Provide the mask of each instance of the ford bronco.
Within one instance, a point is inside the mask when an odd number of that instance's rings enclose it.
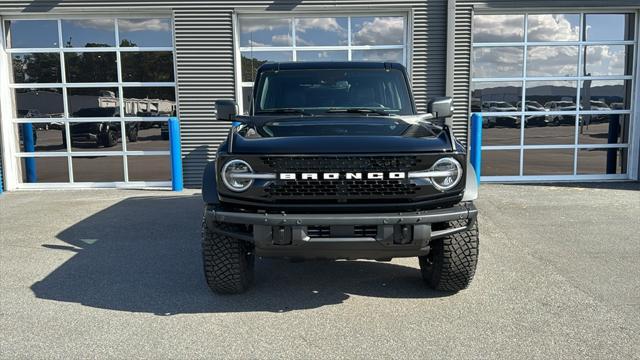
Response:
[[[427,285],[438,290],[455,292],[466,288],[474,276],[478,254],[477,211],[472,201],[478,196],[474,170],[467,162],[465,147],[452,135],[452,98],[435,98],[428,103],[427,113],[418,115],[405,68],[398,63],[358,62],[319,62],[315,63],[267,63],[258,68],[247,115],[240,115],[236,103],[230,100],[216,100],[217,121],[234,122],[226,140],[219,146],[215,160],[207,165],[203,177],[203,197],[205,204],[202,234],[202,249],[205,277],[210,288],[216,293],[240,293],[249,288],[253,280],[255,257],[284,257],[292,259],[365,259],[384,261],[397,257],[418,257],[422,276]]]

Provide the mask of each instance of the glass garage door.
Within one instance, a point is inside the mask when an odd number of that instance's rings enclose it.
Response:
[[[13,126],[22,187],[75,186],[167,186],[170,180],[170,170],[167,120],[176,110],[173,52],[172,22],[170,18],[138,17],[132,18],[119,17],[40,19],[6,19],[3,23],[5,46],[10,62],[10,87],[13,97]]]
[[[407,66],[407,25],[405,16],[389,14],[381,15],[356,15],[351,16],[341,15],[268,16],[239,15],[236,31],[238,46],[236,50],[240,59],[240,64],[236,78],[240,79],[237,92],[243,95],[238,101],[244,112],[248,110],[255,73],[259,66],[269,61],[279,62],[290,61],[389,61],[398,62]]]
[[[631,13],[586,13],[532,14],[478,14],[474,16],[473,31],[471,98],[473,112],[483,112],[482,172],[483,180],[495,181],[539,179],[559,180],[588,179],[628,179],[629,153],[633,119],[634,59],[637,44],[635,15]]]

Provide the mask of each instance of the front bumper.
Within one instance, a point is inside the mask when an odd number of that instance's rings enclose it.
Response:
[[[471,201],[447,208],[425,211],[390,213],[340,214],[296,214],[280,213],[276,214],[233,212],[208,207],[205,212],[205,220],[210,229],[229,236],[254,243],[256,254],[260,256],[271,257],[369,259],[386,259],[396,257],[408,257],[426,255],[429,251],[429,241],[467,230],[476,222],[477,210]],[[219,229],[214,223],[223,223],[238,224],[232,231]],[[452,227],[448,226],[453,220],[459,225]]]

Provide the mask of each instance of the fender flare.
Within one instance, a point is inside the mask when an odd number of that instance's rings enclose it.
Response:
[[[203,173],[202,184],[202,195],[203,201],[207,204],[219,204],[219,200],[217,188],[216,167],[215,161],[210,161],[206,166]]]
[[[466,177],[466,183],[463,197],[461,201],[472,201],[477,199],[478,195],[478,185],[476,173],[474,167],[468,164],[467,168]]]

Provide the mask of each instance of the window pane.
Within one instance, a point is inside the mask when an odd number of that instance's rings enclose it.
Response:
[[[573,173],[574,153],[573,149],[548,149],[543,150],[524,150],[524,162],[523,175],[570,175]]]
[[[585,46],[585,76],[631,75],[632,51],[632,46],[616,45],[599,45],[595,46]]]
[[[332,51],[300,51],[298,50],[296,54],[297,58],[297,61],[348,61],[348,52],[340,50]]]
[[[569,114],[560,116],[534,115],[529,115],[525,117],[524,142],[525,145],[567,145],[575,143],[575,126],[576,114]]]
[[[515,176],[519,175],[520,159],[520,150],[487,150],[482,151],[481,174],[483,176]]]
[[[250,109],[253,87],[242,87],[243,114],[248,114]]]
[[[403,63],[403,49],[387,49],[383,50],[382,49],[378,50],[352,50],[352,61],[389,61],[394,62]]]
[[[477,111],[497,113],[508,112],[512,114],[504,115],[483,115],[483,146],[492,145],[520,145],[520,131],[521,115],[512,113],[519,111],[522,95],[522,82],[474,82],[472,85],[472,102]]]
[[[577,81],[527,81],[526,90],[526,101],[532,102],[529,104],[535,106],[535,103],[543,105],[546,110],[551,111],[559,111],[576,112]],[[569,122],[572,124],[575,122]]]
[[[476,78],[501,77],[520,77],[523,75],[524,47],[483,47],[473,49],[472,70],[472,76]]]
[[[166,116],[170,116],[175,115],[176,104],[175,99],[175,87],[124,87],[123,92],[124,100],[125,116],[139,116],[143,117]]]
[[[578,72],[578,57],[579,51],[577,46],[529,46],[527,52],[527,76],[577,76]]]
[[[627,149],[620,149],[613,148],[609,149],[578,149],[577,168],[577,174],[583,175],[590,174],[626,174],[627,153]]]
[[[633,40],[633,26],[634,20],[632,14],[588,14],[585,16],[586,30],[586,40],[589,41],[627,40]]]
[[[28,183],[69,182],[68,165],[66,157],[35,157],[31,158],[21,158],[22,174],[22,183]],[[31,177],[35,174],[35,178]]]
[[[471,85],[471,91],[472,103],[479,104],[481,112],[501,112],[510,111],[508,112],[518,111],[522,96],[522,82],[473,82]]]
[[[296,33],[296,46],[330,46],[347,45],[348,41],[348,18],[343,18],[328,17],[324,18],[301,18],[295,19]]]
[[[57,20],[12,20],[5,22],[8,39],[8,48],[55,48],[59,47],[58,30]]]
[[[576,41],[580,40],[580,14],[533,14],[528,16],[528,42],[542,41],[546,42],[557,41]]]
[[[123,158],[120,156],[107,156],[93,157],[75,156],[72,158],[74,178],[74,182],[94,182],[117,181],[124,181],[123,166]]]
[[[520,145],[520,131],[521,115],[485,115],[483,118],[483,123],[482,146],[516,145]]]
[[[122,72],[122,78],[124,82],[174,82],[173,52],[121,52]]]
[[[588,115],[584,114],[581,117],[578,138],[579,144],[619,144],[628,143],[629,127],[629,115],[607,114]]]
[[[603,111],[629,109],[630,105],[629,99],[631,90],[631,81],[619,80],[586,80],[582,82],[581,94],[582,108],[583,110]]]
[[[400,45],[404,44],[404,17],[351,17],[352,45]]]
[[[64,113],[63,102],[62,89],[48,88],[46,89],[14,89],[17,117],[20,118],[38,118],[63,117]]]
[[[128,133],[127,140],[127,151],[169,151],[169,141],[168,125],[167,121],[142,121],[138,122],[126,121],[126,125]]]
[[[169,156],[127,156],[129,179],[131,181],[171,181],[171,166]]]
[[[62,82],[60,68],[60,58],[58,53],[24,53],[22,54],[12,54],[12,66],[14,83],[58,83]]]
[[[93,122],[71,123],[69,125],[72,151],[122,151],[120,126],[120,122],[113,122]]]
[[[118,92],[117,88],[67,88],[69,112],[71,117],[115,117],[119,116],[119,105]]]
[[[520,42],[524,41],[524,15],[475,15],[473,18],[473,41],[477,43],[485,42]]]
[[[87,52],[85,53],[65,53],[65,60],[66,78],[67,82],[117,82],[117,69],[116,56],[115,52]]]
[[[120,46],[125,47],[172,47],[171,23],[170,19],[154,18],[149,19],[118,19],[118,26]]]
[[[19,152],[35,152],[66,151],[66,147],[63,135],[64,135],[63,131],[64,125],[61,123],[22,123],[14,125],[19,135]]]
[[[115,47],[115,28],[113,19],[91,19],[89,20],[62,20],[62,37],[64,47]]]
[[[287,18],[278,19],[276,18],[261,18],[241,17],[239,22],[240,32],[240,47],[259,47],[282,46],[292,46],[292,37],[291,32],[292,30],[291,19]]]
[[[248,82],[250,81],[254,81],[257,69],[263,64],[269,61],[276,62],[292,61],[292,52],[288,51],[244,51],[241,56],[242,81]]]

